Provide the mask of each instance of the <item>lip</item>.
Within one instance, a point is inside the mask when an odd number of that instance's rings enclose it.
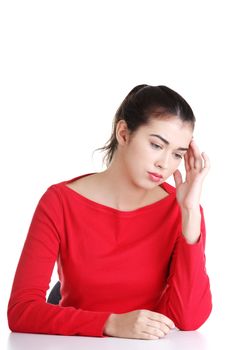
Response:
[[[156,183],[162,182],[161,181],[163,177],[159,174],[157,173],[148,172],[148,173],[150,180]]]
[[[163,176],[157,173],[151,172],[147,172],[150,174],[158,178],[161,178],[162,180]]]

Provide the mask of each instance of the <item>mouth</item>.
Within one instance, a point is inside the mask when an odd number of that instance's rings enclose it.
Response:
[[[158,182],[162,180],[163,178],[163,176],[157,173],[149,172],[148,173],[149,175],[151,180],[155,182]]]

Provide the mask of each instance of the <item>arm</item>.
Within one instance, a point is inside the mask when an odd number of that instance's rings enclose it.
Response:
[[[204,216],[202,207],[200,207],[201,217],[201,233],[196,243],[189,244],[182,233],[177,239],[171,262],[169,275],[166,286],[156,310],[172,319],[176,326],[181,330],[194,330],[200,327],[206,320],[208,318],[212,308],[212,300],[208,275],[207,276],[205,265],[205,248],[206,232]]]
[[[60,240],[62,235],[63,225],[63,219],[62,208],[59,196],[54,189],[49,188],[41,198],[37,206],[31,222],[27,236],[16,271],[8,306],[8,318],[9,328],[13,331],[17,332],[74,335],[103,336],[103,329],[106,321],[110,314],[107,312],[97,312],[87,311],[70,307],[63,307],[46,303],[46,292],[49,288],[49,284],[56,259],[59,254]]]
[[[172,318],[178,328],[185,330],[191,330],[196,329],[202,325],[208,317],[211,311],[212,307],[211,295],[209,281],[205,267],[205,249],[206,231],[203,210],[199,205],[203,181],[209,170],[210,166],[209,159],[205,153],[200,153],[195,142],[191,141],[189,149],[184,158],[185,162],[186,178],[183,183],[181,174],[178,169],[174,174],[174,178],[176,185],[176,195],[178,203],[180,207],[182,227],[182,231],[178,237],[172,258],[169,277],[167,283],[167,287],[158,306],[159,312],[164,313]],[[202,164],[202,156],[204,160],[204,167]]]

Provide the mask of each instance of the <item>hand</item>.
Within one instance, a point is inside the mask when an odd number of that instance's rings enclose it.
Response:
[[[158,339],[164,337],[171,329],[175,327],[173,322],[167,317],[165,315],[148,310],[136,310],[127,313],[119,314],[111,314],[106,323],[104,330],[104,334],[111,336],[125,338],[150,339]]]
[[[181,172],[177,169],[173,174],[176,186],[177,201],[182,209],[195,209],[199,208],[200,196],[203,182],[210,168],[210,162],[208,157],[203,151],[201,154],[194,140],[192,140],[189,146],[189,148],[184,157],[186,176],[185,182],[183,182]],[[202,164],[204,159],[204,165]]]

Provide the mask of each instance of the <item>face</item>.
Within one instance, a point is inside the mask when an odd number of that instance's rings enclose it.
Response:
[[[158,119],[152,118],[149,124],[141,126],[132,136],[128,135],[125,143],[121,142],[121,153],[126,173],[136,185],[148,189],[160,184],[173,174],[180,164],[187,150],[192,139],[193,131],[191,124],[182,122],[177,116],[172,116],[165,119]],[[122,126],[122,134],[123,132],[123,124]],[[150,173],[156,173],[154,175]]]

